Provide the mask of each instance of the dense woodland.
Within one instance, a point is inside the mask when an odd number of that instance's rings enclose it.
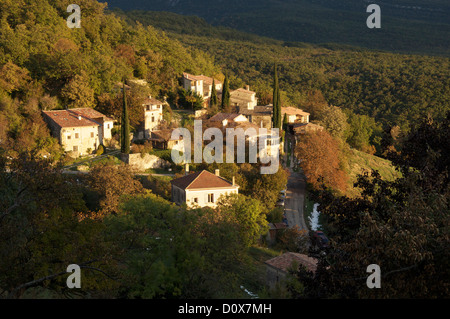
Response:
[[[273,66],[276,62],[279,67],[279,78],[282,95],[282,104],[296,106],[312,113],[312,120],[318,120],[314,113],[314,106],[327,104],[339,107],[346,113],[350,125],[347,134],[358,132],[361,136],[349,137],[350,146],[362,149],[361,140],[366,146],[373,145],[379,150],[383,129],[399,126],[402,131],[407,132],[411,125],[430,114],[437,119],[443,119],[450,106],[450,59],[445,57],[394,54],[387,52],[375,51],[335,44],[321,46],[303,43],[288,45],[284,42],[240,32],[233,32],[221,27],[213,27],[197,17],[186,17],[170,13],[133,11],[127,13],[113,10],[132,24],[138,22],[165,30],[169,36],[178,40],[189,47],[199,48],[214,58],[215,63],[230,73],[232,88],[242,87],[247,84],[257,92],[261,104],[271,103]]]
[[[300,44],[288,46],[281,42],[236,32],[234,40],[229,31],[199,23],[199,36],[194,29],[181,35],[174,31],[183,24],[197,21],[173,16],[173,29],[166,33],[150,25],[154,15],[105,11],[106,5],[90,0],[78,1],[83,10],[82,29],[69,29],[66,25],[68,0],[3,0],[0,7],[0,298],[40,297],[129,298],[246,298],[242,285],[264,298],[329,298],[448,297],[448,210],[449,109],[449,58],[394,54],[347,47]],[[121,95],[116,86],[124,78],[146,79],[150,86],[144,90],[133,86],[130,93],[130,125],[135,128],[139,121],[140,99],[149,94],[161,98],[167,97],[173,108],[179,108],[179,79],[182,72],[222,77],[229,73],[231,89],[250,84],[262,103],[272,103],[273,65],[278,64],[281,104],[299,107],[311,113],[311,118],[326,128],[324,132],[307,136],[293,151],[300,157],[310,155],[312,160],[324,158],[309,170],[319,172],[310,179],[311,190],[327,218],[332,245],[327,257],[321,259],[318,279],[303,271],[293,275],[287,291],[266,291],[257,275],[258,249],[265,244],[259,239],[267,230],[267,221],[279,221],[283,214],[274,206],[280,191],[286,184],[288,173],[283,169],[272,175],[260,175],[258,166],[247,164],[198,164],[193,170],[218,168],[226,179],[235,176],[241,195],[225,198],[217,210],[177,207],[169,202],[168,181],[138,177],[125,165],[105,161],[91,167],[90,175],[76,177],[60,173],[68,158],[41,118],[41,111],[69,107],[91,107],[117,119],[121,116]],[[400,178],[388,181],[374,171],[360,177],[356,186],[361,192],[358,198],[347,196],[346,159],[352,148],[381,156],[392,161],[401,174]],[[357,281],[366,276],[363,262],[369,259],[382,266],[386,273],[386,290],[369,291]],[[65,286],[66,266],[78,263],[83,271],[83,291],[74,292]],[[292,234],[286,233],[278,251],[292,250]],[[148,146],[132,146],[142,151]]]
[[[374,3],[381,7],[381,29],[370,29],[366,27],[366,20],[369,15],[366,10],[370,2],[362,0],[249,0],[245,1],[235,0],[228,0],[225,5],[222,1],[192,0],[177,1],[155,0],[112,0],[106,1],[113,8],[117,7],[127,11],[132,10],[139,10],[176,13],[184,15],[201,17],[211,24],[285,41],[288,46],[300,42],[320,44],[327,43],[335,43],[395,52],[444,55],[449,56],[449,39],[450,25],[448,19],[450,6],[447,0],[414,0],[378,1]],[[172,29],[170,17],[168,20],[155,22]],[[177,26],[182,33],[190,33],[184,28]]]

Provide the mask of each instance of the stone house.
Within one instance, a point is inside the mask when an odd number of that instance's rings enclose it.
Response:
[[[225,127],[232,123],[237,123],[248,122],[248,120],[245,116],[241,114],[231,113],[217,113],[208,120],[210,122],[219,124],[219,126]]]
[[[46,111],[42,111],[43,118],[50,128],[52,136],[56,137],[66,152],[70,152],[75,157],[82,156],[94,152],[102,144],[107,140],[112,138],[111,130],[113,129],[114,120],[90,108],[77,108],[73,109]]]
[[[239,186],[235,184],[234,177],[232,182],[229,181],[220,176],[219,170],[216,170],[215,174],[209,172],[205,170],[190,174],[186,168],[186,175],[180,178],[175,179],[171,181],[172,189],[172,201],[178,205],[185,204],[190,208],[201,207],[210,207],[215,208],[221,196],[225,196],[231,194],[238,194]]]
[[[268,129],[272,128],[272,122],[273,106],[269,105],[267,106],[256,106],[252,109],[240,108],[239,110],[239,114],[246,116],[249,121],[259,127]]]
[[[281,110],[282,115],[282,119],[283,121],[285,115],[286,115],[288,123],[292,124],[293,123],[309,123],[309,119],[310,113],[308,113],[298,108],[292,107],[282,107]]]
[[[250,87],[247,85],[245,89],[244,88],[240,88],[236,90],[230,92],[230,102],[232,106],[238,107],[239,110],[243,109],[248,110],[253,110],[257,106],[258,100],[256,96],[256,92],[250,90]]]
[[[212,94],[212,85],[214,80],[215,87],[218,95],[222,91],[223,87],[223,83],[216,79],[202,75],[194,75],[187,73],[183,73],[182,82],[183,88],[187,91],[191,91],[198,94],[203,98],[205,103],[203,107],[207,107]]]
[[[160,101],[149,96],[149,97],[145,99],[142,106],[144,107],[144,138],[149,139],[151,136],[151,132],[155,130],[159,130],[161,124],[163,120],[163,105],[164,103]]]
[[[164,129],[162,130],[152,131],[149,139],[152,143],[153,148],[163,149],[167,150],[168,149],[175,149],[181,152],[184,152],[184,141],[182,137],[178,139],[173,139],[172,136],[173,129]]]

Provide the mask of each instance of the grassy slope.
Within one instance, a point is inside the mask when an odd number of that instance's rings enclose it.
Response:
[[[396,171],[391,162],[385,159],[372,155],[353,149],[348,150],[346,155],[347,157],[347,171],[349,178],[348,182],[349,188],[347,192],[347,196],[354,197],[359,195],[359,190],[353,187],[353,183],[357,181],[357,175],[369,170],[377,170],[380,174],[383,179],[390,181],[394,180],[400,176],[400,172]]]

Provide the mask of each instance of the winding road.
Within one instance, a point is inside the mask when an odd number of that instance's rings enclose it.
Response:
[[[303,215],[304,205],[306,184],[306,180],[305,176],[301,173],[295,172],[290,168],[290,176],[288,180],[286,196],[285,203],[285,212],[288,223],[289,228],[293,228],[297,226],[300,230],[304,230],[308,231],[307,225],[304,219],[304,213]]]
[[[292,137],[287,137],[287,157],[285,162],[288,166],[290,174],[287,185],[287,189],[285,203],[285,214],[288,221],[288,227],[291,228],[298,227],[299,229],[308,231],[308,227],[304,219],[304,205],[306,189],[306,178],[303,173],[293,171],[294,165],[294,156],[292,151],[292,146],[294,142]]]

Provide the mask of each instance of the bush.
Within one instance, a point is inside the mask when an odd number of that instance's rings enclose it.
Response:
[[[99,156],[103,154],[104,154],[105,150],[105,147],[101,144],[98,148],[96,152],[96,155]]]
[[[130,149],[130,153],[133,154],[143,153],[142,152],[142,151],[144,148],[144,146],[142,145],[137,144],[133,144]]]

